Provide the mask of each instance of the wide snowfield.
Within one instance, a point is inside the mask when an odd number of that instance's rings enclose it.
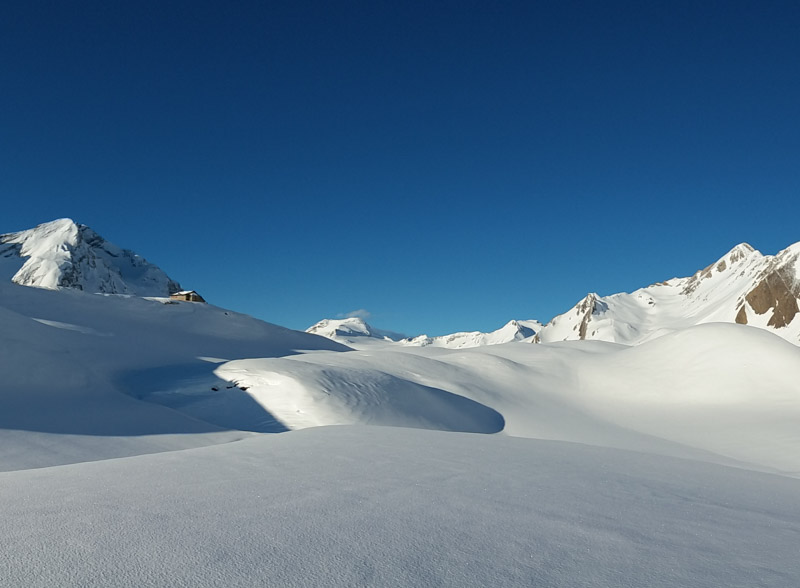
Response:
[[[0,474],[0,508],[3,514],[3,548],[0,552],[0,587],[281,586],[435,586],[706,587],[797,586],[800,576],[797,548],[800,535],[800,480],[691,461],[568,443],[384,427],[327,427],[262,437],[214,447]]]
[[[355,351],[322,337],[292,331],[209,305],[36,289],[0,283],[0,586],[122,586],[609,586],[800,586],[800,349],[766,331],[739,325],[708,324],[677,331],[634,347],[594,341],[536,345],[521,342],[462,350],[373,345]]]

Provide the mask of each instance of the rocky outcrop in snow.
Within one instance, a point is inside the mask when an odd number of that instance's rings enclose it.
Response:
[[[145,296],[167,296],[182,289],[180,285],[169,277],[160,269],[132,251],[120,248],[104,239],[90,228],[67,219],[61,219],[39,225],[32,229],[0,235],[0,276],[21,285],[50,289],[69,288],[95,293],[122,294]]]

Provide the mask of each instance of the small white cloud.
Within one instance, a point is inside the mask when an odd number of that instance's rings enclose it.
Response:
[[[347,313],[340,313],[336,316],[339,318],[360,318],[364,320],[368,319],[372,315],[369,311],[365,309],[356,309],[358,310],[351,311]]]

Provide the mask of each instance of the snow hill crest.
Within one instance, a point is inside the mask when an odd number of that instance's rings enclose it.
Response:
[[[50,289],[70,288],[94,293],[121,294],[144,296],[165,296],[181,290],[180,285],[169,277],[160,269],[132,251],[120,248],[104,239],[89,227],[65,218],[38,225],[32,229],[0,235],[0,277],[22,285]]]

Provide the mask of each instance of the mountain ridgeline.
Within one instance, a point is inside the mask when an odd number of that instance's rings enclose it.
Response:
[[[716,322],[745,324],[766,329],[795,344],[800,344],[800,243],[795,244],[773,256],[763,254],[744,243],[737,246],[716,262],[686,278],[675,278],[628,293],[620,293],[602,297],[591,292],[570,310],[552,319],[536,335],[535,342],[551,342],[569,340],[599,340],[635,345],[673,331],[699,324]]]
[[[592,292],[566,312],[543,324],[534,320],[512,320],[494,332],[462,332],[434,337],[423,335],[410,337],[394,332],[376,329],[360,318],[324,319],[306,331],[348,344],[382,344],[456,349],[523,341],[542,343],[576,340],[596,340],[635,345],[684,328],[711,322],[737,323],[765,329],[797,345],[800,341],[800,242],[774,255],[765,255],[743,242],[715,262],[691,276],[667,280],[632,292],[601,296]],[[181,286],[158,267],[132,251],[114,245],[86,226],[67,219],[58,219],[27,230],[0,235],[0,278],[22,285],[50,289],[75,289],[93,293],[164,297],[182,290]]]
[[[307,330],[338,340],[349,339],[348,343],[363,343],[365,336],[382,342],[406,345],[463,348],[520,341],[543,343],[577,340],[595,340],[635,345],[675,331],[700,324],[717,322],[744,324],[768,330],[794,344],[800,343],[800,243],[795,244],[775,255],[763,255],[748,244],[744,243],[735,247],[716,262],[686,278],[675,278],[645,287],[630,293],[620,293],[606,296],[590,293],[566,312],[557,316],[544,325],[535,320],[511,321],[501,328],[490,333],[470,332],[434,337],[424,335],[406,338],[385,336],[360,319],[324,320]]]

